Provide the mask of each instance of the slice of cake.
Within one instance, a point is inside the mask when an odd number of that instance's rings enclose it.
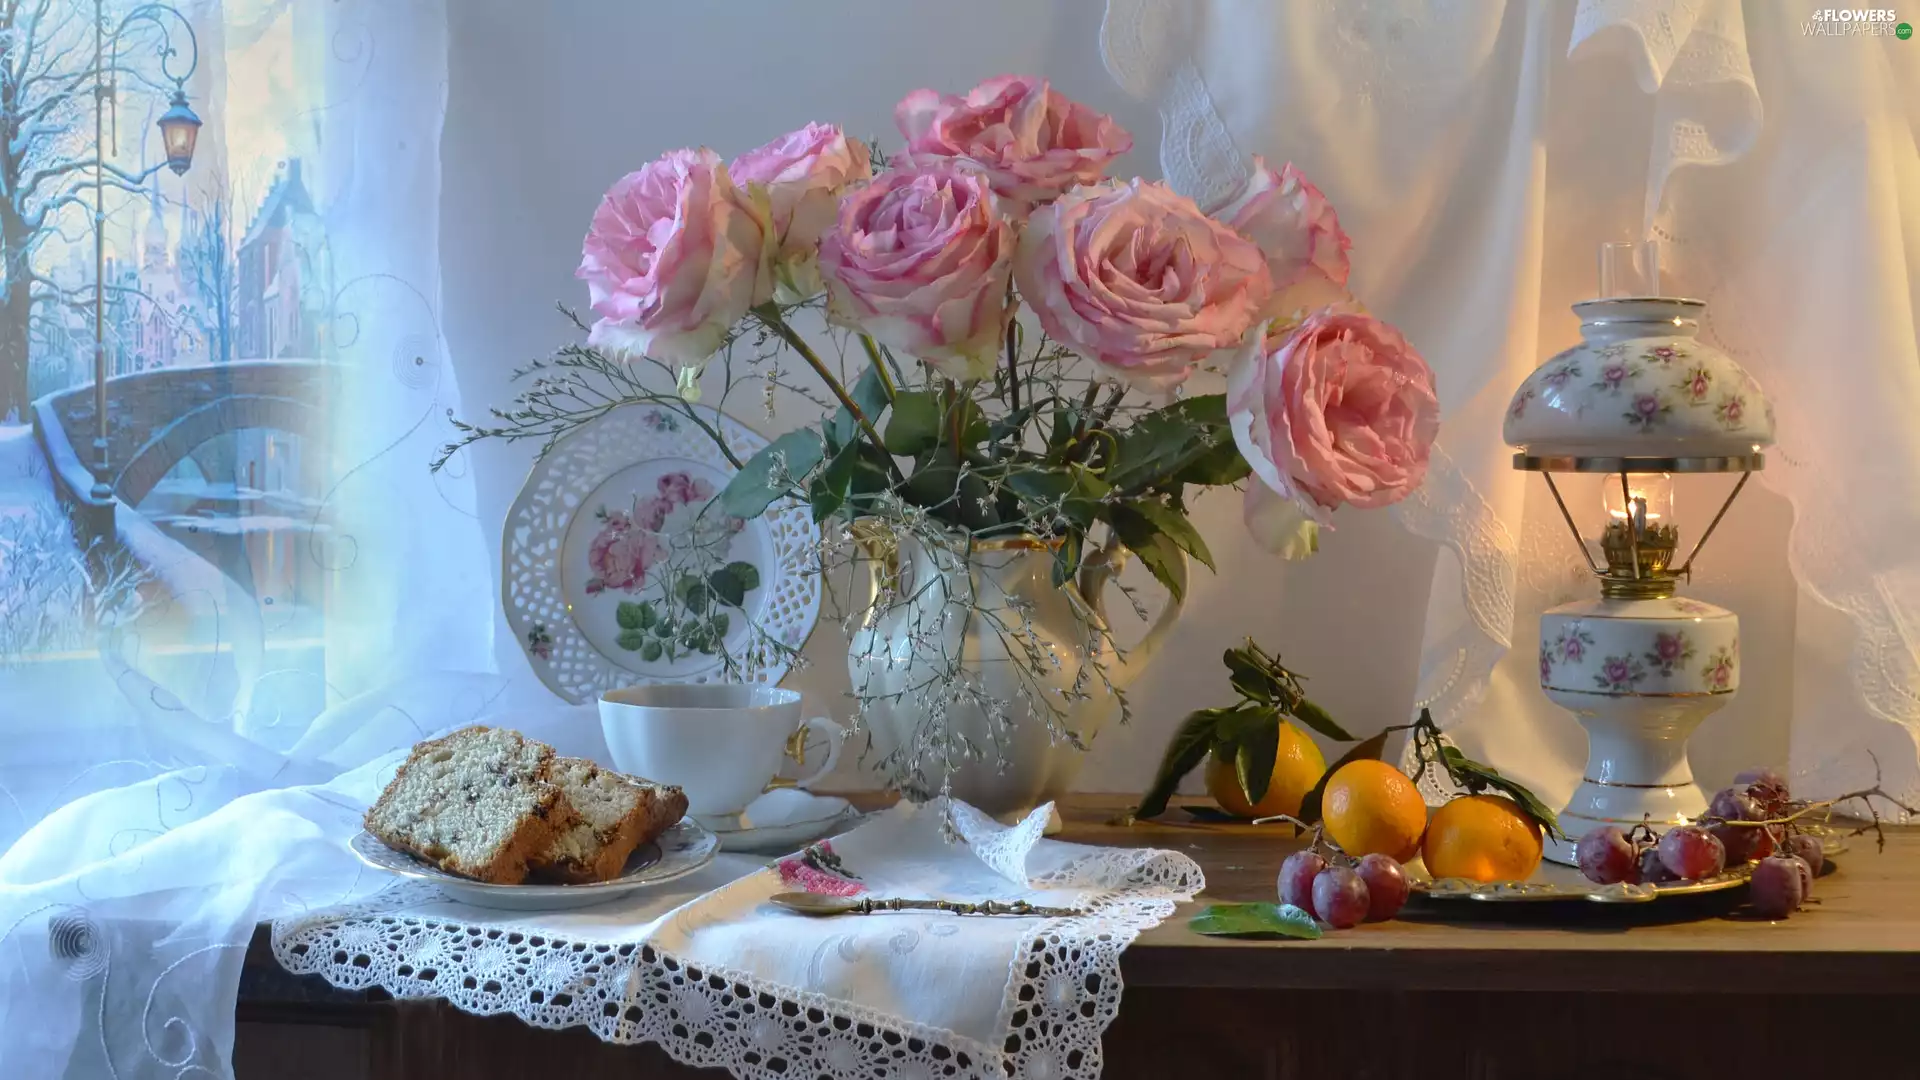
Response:
[[[550,774],[579,818],[577,822],[559,834],[534,862],[531,873],[535,879],[573,884],[608,881],[619,876],[633,851],[658,837],[684,815],[688,801],[681,789],[628,776],[581,758],[555,758]]]
[[[576,823],[578,817],[552,777],[554,750],[510,730],[475,726],[418,745],[365,817],[366,831],[390,846],[414,854],[448,872],[493,884],[519,884],[526,879],[529,863]]]

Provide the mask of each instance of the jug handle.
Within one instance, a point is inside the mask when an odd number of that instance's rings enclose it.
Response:
[[[888,589],[897,586],[900,573],[900,555],[898,541],[892,531],[866,519],[860,519],[848,527],[848,535],[861,555],[859,561],[866,564],[868,594],[859,605],[861,609],[871,608]]]
[[[1172,632],[1182,612],[1189,584],[1189,557],[1164,535],[1157,535],[1153,542],[1169,556],[1172,575],[1179,587],[1178,593],[1170,593],[1169,602],[1141,640],[1124,654],[1124,661],[1112,681],[1123,688],[1139,671],[1144,670]],[[1103,629],[1110,629],[1104,606],[1105,588],[1110,581],[1121,572],[1130,553],[1116,538],[1110,538],[1106,544],[1084,560],[1076,588],[1087,607]]]

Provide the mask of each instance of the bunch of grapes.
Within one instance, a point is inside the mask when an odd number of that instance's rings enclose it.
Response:
[[[1825,861],[1819,840],[1791,825],[1768,825],[1735,823],[1773,821],[1790,816],[1793,806],[1786,781],[1776,770],[1763,768],[1740,772],[1732,786],[1715,793],[1706,815],[1697,824],[1677,826],[1660,834],[1645,823],[1628,830],[1606,825],[1588,832],[1576,844],[1576,860],[1585,877],[1599,884],[1695,881],[1721,873],[1727,866],[1754,863],[1748,899],[1757,912],[1769,918],[1784,918],[1807,900],[1815,874]]]
[[[1363,922],[1391,919],[1404,906],[1410,891],[1409,881],[1400,863],[1388,855],[1373,852],[1357,860],[1335,850],[1330,858],[1311,848],[1291,855],[1283,862],[1277,882],[1281,901],[1301,909],[1335,929],[1346,929]]]

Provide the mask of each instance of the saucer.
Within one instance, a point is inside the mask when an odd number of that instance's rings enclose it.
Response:
[[[785,854],[838,831],[861,815],[845,798],[819,796],[795,789],[780,789],[764,794],[739,815],[729,815],[726,819],[702,818],[701,822],[717,836],[722,850],[737,852]]]

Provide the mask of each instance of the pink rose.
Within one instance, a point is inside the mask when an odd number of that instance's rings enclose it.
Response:
[[[656,482],[656,488],[659,495],[668,500],[669,504],[692,505],[697,502],[703,503],[713,495],[713,488],[705,481],[682,471],[663,474]]]
[[[852,184],[872,177],[868,147],[858,140],[849,140],[837,126],[812,123],[734,159],[728,170],[736,185],[760,184],[766,189],[777,248],[772,256],[774,281],[783,302],[797,302],[818,294],[822,288],[816,265],[818,242],[836,221],[841,194]]]
[[[624,177],[608,191],[595,211],[576,276],[588,283],[592,307],[601,317],[593,327],[588,342],[621,355],[639,353],[673,364],[698,365],[718,349],[728,329],[752,306],[771,295],[768,265],[770,228],[766,206],[735,186],[723,162],[705,148],[673,151]]]
[[[1012,228],[999,211],[985,178],[947,166],[890,172],[843,198],[837,224],[820,242],[820,267],[827,284],[830,314],[837,322],[862,328],[878,340],[917,357],[953,378],[978,378],[992,371],[1007,317],[1006,292],[1014,246]]]
[[[585,584],[587,594],[596,594],[608,588],[631,592],[644,587],[648,570],[666,554],[655,533],[636,528],[625,513],[615,512],[610,514],[590,544],[588,562],[593,575]]]
[[[1227,411],[1235,441],[1260,484],[1292,502],[1304,517],[1324,521],[1326,511],[1348,503],[1368,509],[1388,505],[1409,496],[1423,481],[1440,418],[1432,371],[1410,344],[1391,326],[1365,314],[1318,311],[1285,335],[1250,334],[1228,376]],[[1255,532],[1271,545],[1273,536]]]
[[[1257,154],[1253,159],[1253,171],[1239,191],[1207,212],[1257,245],[1265,256],[1275,291],[1265,313],[1294,323],[1308,311],[1347,300],[1350,239],[1342,230],[1331,202],[1290,163],[1277,173]]]
[[[962,98],[925,89],[910,92],[895,108],[896,123],[908,142],[896,164],[924,165],[932,162],[963,160],[985,172],[995,192],[1014,203],[1017,211],[1053,199],[1076,186],[1097,182],[1113,159],[1132,148],[1132,137],[1110,117],[1053,91],[1045,80],[1009,75],[985,81]]]
[[[1167,389],[1183,381],[1207,355],[1241,340],[1271,288],[1262,255],[1253,244],[1201,213],[1195,204],[1162,184],[1138,181],[1080,188],[1035,211],[1023,232],[1015,272],[1022,298],[1031,307],[1048,335],[1106,368],[1112,374],[1151,389]]]
[[[668,517],[676,505],[670,498],[657,496],[635,499],[633,517],[633,523],[639,528],[656,534],[664,531]]]

